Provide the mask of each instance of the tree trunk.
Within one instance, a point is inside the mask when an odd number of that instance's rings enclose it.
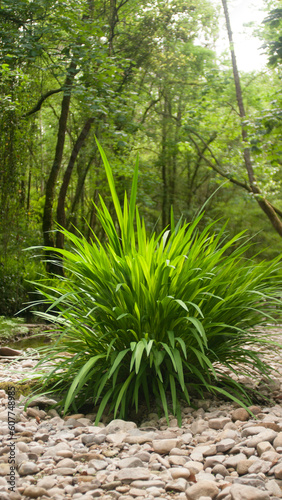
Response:
[[[78,179],[74,197],[73,200],[70,212],[70,216],[67,221],[66,223],[66,227],[69,231],[70,230],[72,225],[75,225],[76,223],[75,217],[72,216],[75,212],[77,206],[81,197],[87,174],[96,156],[92,155],[89,160],[88,163],[83,172],[78,172]],[[98,161],[99,163],[101,156],[100,158],[99,156]]]
[[[43,231],[44,245],[48,247],[54,247],[54,237],[52,232],[53,222],[53,218],[52,214],[55,191],[55,186],[59,171],[61,166],[65,140],[65,136],[71,96],[71,91],[76,71],[76,64],[73,60],[68,69],[68,70],[64,86],[64,93],[61,106],[61,111],[59,121],[59,125],[57,137],[57,141],[54,160],[46,185],[45,194],[45,203],[43,217],[43,223],[42,227]],[[46,266],[47,272],[50,274],[62,274],[62,270],[54,263],[48,262]],[[56,259],[56,255],[50,251],[45,253],[48,260],[51,257]]]
[[[31,185],[32,169],[32,165],[30,165],[29,170],[28,179],[28,183],[27,198],[26,207],[27,213],[29,212],[30,208],[30,203]]]
[[[177,168],[178,150],[177,146],[179,139],[179,134],[181,125],[182,115],[182,96],[181,96],[178,103],[177,116],[177,122],[176,120],[174,135],[173,140],[174,144],[173,149],[170,154],[171,160],[170,164],[169,179],[169,211],[171,206],[174,208],[175,198],[177,172]],[[170,108],[170,115],[172,118],[172,112]]]
[[[67,191],[70,181],[74,166],[76,160],[80,150],[84,143],[88,135],[92,124],[95,118],[89,118],[86,122],[83,128],[74,145],[69,161],[68,165],[64,174],[63,180],[59,194],[58,200],[57,211],[57,221],[60,226],[66,227],[65,201]],[[64,236],[59,230],[56,234],[56,248],[64,248]]]
[[[164,98],[164,108],[162,128],[162,148],[161,155],[162,177],[162,185],[163,183],[162,190],[162,228],[166,227],[168,223],[167,209],[168,203],[168,190],[167,167],[167,117],[166,119],[167,111],[167,95]]]
[[[257,202],[269,219],[272,225],[279,235],[282,237],[282,223],[271,204],[263,197],[261,192],[256,183],[249,148],[245,146],[244,151],[244,159],[245,165],[248,175],[251,190],[254,195]],[[233,37],[227,4],[227,0],[222,0],[223,7],[226,21],[226,26],[228,34],[229,44],[231,54],[233,71],[236,94],[240,117],[244,119],[246,115],[242,96],[242,92],[239,74],[235,55]],[[248,137],[247,132],[243,125],[241,127],[243,143],[247,143]]]

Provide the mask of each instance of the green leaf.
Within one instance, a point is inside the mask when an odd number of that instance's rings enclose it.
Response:
[[[105,169],[110,190],[116,213],[118,218],[119,224],[121,229],[123,229],[123,216],[118,196],[117,194],[111,168],[104,151],[101,146],[97,138],[95,138],[96,142],[97,145],[101,155]]]
[[[132,372],[128,377],[123,384],[121,389],[116,400],[116,402],[114,410],[114,417],[116,417],[117,412],[122,400],[122,399],[126,394],[126,392],[131,381],[134,376],[134,372]]]
[[[115,292],[118,292],[120,289],[124,284],[125,283],[119,283],[116,287]]]
[[[99,377],[97,382],[95,385],[95,389],[97,390],[94,390],[95,394],[95,396],[93,399],[96,405],[98,401],[104,389],[104,388],[108,381],[108,372],[106,372],[101,378]]]
[[[165,392],[163,387],[159,379],[157,379],[157,381],[159,392],[165,415],[167,422],[168,426],[169,424],[169,418],[168,409]]]
[[[165,354],[164,352],[160,352],[157,350],[153,350],[155,351],[151,351],[150,356],[152,355],[152,361],[155,367],[156,373],[161,381],[162,382],[163,382],[163,378],[159,367],[163,361]]]
[[[80,369],[72,383],[68,392],[65,403],[64,407],[64,411],[67,412],[67,411],[75,396],[75,395],[84,384],[89,373],[89,372],[97,362],[101,359],[105,358],[105,354],[99,354],[89,359],[85,365]]]
[[[174,301],[178,303],[185,311],[189,312],[189,311],[186,305],[182,300],[178,299],[174,299]]]
[[[175,348],[174,350],[173,348],[173,353],[175,361],[176,369],[178,376],[179,381],[182,389],[184,392],[184,377],[182,361],[179,351]]]
[[[172,331],[167,331],[168,336],[170,343],[172,347],[173,349],[175,345],[175,341],[174,332]]]
[[[207,339],[206,334],[204,328],[202,324],[197,318],[191,317],[187,317],[188,320],[193,323],[197,330],[200,334],[206,346],[207,342]]]
[[[174,378],[172,374],[170,374],[169,377],[171,393],[173,406],[173,412],[175,415],[177,403],[176,389],[175,382]]]
[[[119,352],[116,357],[114,362],[108,375],[108,379],[110,378],[117,368],[121,363],[121,362],[126,355],[130,350],[131,349],[126,349],[124,350]]]
[[[165,343],[161,342],[160,344],[161,344],[169,356],[171,360],[175,371],[177,371],[177,368],[173,354],[173,349],[169,349],[171,348]]]
[[[127,232],[127,236],[128,242],[134,243],[134,219],[136,207],[137,188],[138,182],[139,159],[138,155],[137,154],[137,157],[134,172],[131,189],[131,192],[129,208],[129,214]]]
[[[143,353],[146,347],[142,341],[141,341],[137,344],[136,348],[135,363],[135,370],[136,374],[138,374],[142,358]]]
[[[102,400],[99,406],[95,421],[95,425],[99,425],[98,424],[102,416],[107,403],[112,395],[114,388],[110,388],[105,395]]]
[[[182,338],[178,337],[176,337],[175,340],[178,341],[182,349],[185,359],[187,359],[187,352],[186,345]]]
[[[117,321],[118,321],[123,318],[129,316],[129,313],[123,313],[117,317]]]
[[[144,344],[146,349],[147,357],[149,357],[149,355],[154,344],[154,340],[150,339],[148,343],[144,338],[142,340]]]
[[[193,306],[199,313],[202,318],[204,318],[204,316],[200,308],[196,303],[189,301],[187,301],[187,304],[189,304]]]
[[[113,338],[109,344],[107,351],[106,360],[107,360],[111,353],[112,349],[113,346],[117,339],[115,337],[114,340]]]

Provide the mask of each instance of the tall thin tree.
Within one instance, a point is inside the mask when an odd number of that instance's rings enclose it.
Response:
[[[242,91],[234,47],[234,43],[229,14],[227,3],[227,0],[222,0],[229,42],[229,46],[231,54],[233,73],[240,118],[242,119],[241,131],[244,147],[243,156],[244,154],[244,161],[248,176],[249,183],[251,191],[260,207],[265,213],[269,219],[272,225],[279,235],[282,237],[282,222],[269,201],[263,196],[257,184],[253,168],[250,152],[248,145],[248,134],[246,129],[243,124],[243,121],[246,116],[244,104],[242,95]]]

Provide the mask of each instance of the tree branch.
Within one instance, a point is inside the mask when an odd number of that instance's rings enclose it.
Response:
[[[205,148],[209,151],[213,158],[216,162],[216,165],[211,162],[202,152],[196,141],[189,135],[189,138],[196,148],[199,156],[215,171],[220,175],[225,178],[229,180],[230,182],[235,184],[243,188],[249,192],[252,192],[251,188],[246,184],[241,182],[234,178],[229,174],[226,173],[221,170],[221,166],[216,158],[213,154],[209,147],[205,142],[198,134],[193,132],[196,135],[200,138],[205,146]]]
[[[118,5],[116,9],[117,11],[117,12],[127,3],[128,3],[129,0],[125,0],[121,1],[119,5]]]
[[[26,21],[19,19],[19,18],[12,15],[4,10],[0,10],[0,17],[4,18],[4,20],[10,21],[18,25],[18,26],[22,26],[25,25]]]
[[[200,135],[193,131],[190,132],[195,135],[201,140],[205,147],[210,153],[217,165],[217,166],[212,163],[201,151],[197,143],[193,139],[189,134],[189,138],[195,146],[200,157],[215,171],[220,175],[228,180],[232,183],[246,190],[251,193],[253,193],[251,187],[246,184],[239,181],[231,176],[232,175],[227,174],[221,170],[221,166],[219,162],[211,150],[208,145]],[[278,216],[282,217],[282,211],[273,205],[268,201],[268,204],[274,211]]]
[[[230,107],[236,114],[237,115],[240,117],[240,113],[236,110],[232,104],[228,102],[225,103],[229,106],[230,106]]]
[[[199,153],[198,157],[198,161],[196,163],[195,167],[191,180],[191,185],[190,183],[191,188],[192,188],[196,179],[198,171],[200,167],[201,160],[202,160],[207,147],[208,146],[204,145],[201,151],[201,156]],[[217,137],[217,133],[213,133],[209,139],[207,143],[207,145],[211,144],[215,139]]]
[[[151,102],[145,110],[143,114],[143,116],[140,122],[142,124],[144,123],[146,118],[147,114],[154,105],[160,101],[161,97],[158,98],[152,101]]]
[[[245,166],[247,171],[251,190],[256,197],[256,201],[267,216],[272,225],[279,235],[282,237],[282,222],[271,204],[263,196],[256,182],[249,148],[247,144],[248,142],[248,133],[242,124],[241,127],[241,131],[243,142],[245,146],[243,151]],[[236,92],[237,101],[241,119],[245,119],[246,115],[243,100],[240,79],[234,48],[233,38],[228,9],[227,0],[222,0],[222,3],[225,16],[227,31],[232,62],[233,73]]]
[[[37,103],[31,110],[26,113],[21,116],[23,117],[27,117],[35,113],[40,110],[43,103],[46,99],[52,95],[63,91],[64,90],[62,86],[61,88],[51,90],[42,95],[40,99],[39,99]]]
[[[268,202],[275,212],[276,214],[282,218],[282,211],[276,207],[274,206],[269,202]]]

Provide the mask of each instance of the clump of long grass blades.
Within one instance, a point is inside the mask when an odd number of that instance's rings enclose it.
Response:
[[[89,401],[98,406],[97,423],[106,408],[123,419],[133,406],[137,413],[140,401],[145,401],[149,407],[152,400],[159,401],[167,418],[171,412],[181,420],[181,400],[190,404],[191,394],[208,392],[223,395],[243,405],[252,402],[243,385],[226,374],[223,368],[229,368],[235,375],[242,374],[257,376],[258,372],[268,374],[271,368],[260,359],[259,352],[252,347],[272,344],[259,328],[271,320],[271,307],[281,302],[277,298],[282,285],[279,278],[280,258],[267,262],[254,263],[243,256],[249,245],[241,233],[227,241],[224,235],[225,227],[216,235],[211,222],[201,233],[197,228],[202,215],[190,223],[180,222],[175,226],[172,218],[170,227],[159,234],[147,235],[144,221],[140,217],[136,203],[138,168],[136,163],[129,202],[125,192],[123,209],[117,196],[112,172],[102,148],[98,145],[102,156],[116,213],[118,224],[114,222],[102,198],[96,208],[98,217],[106,235],[106,243],[102,244],[94,233],[90,243],[82,234],[78,236],[61,228],[71,250],[57,250],[63,260],[66,277],[61,277],[52,285],[44,280],[36,284],[48,307],[45,313],[38,313],[41,317],[54,323],[61,334],[54,345],[46,347],[40,365],[49,370],[42,375],[43,387],[59,393],[64,411],[77,410]]]

